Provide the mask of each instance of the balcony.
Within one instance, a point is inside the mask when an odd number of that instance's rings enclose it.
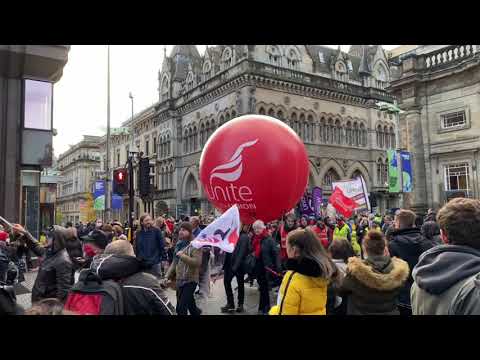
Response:
[[[475,45],[451,45],[451,46],[444,48],[434,52],[425,54],[419,57],[420,63],[424,65],[424,69],[431,71],[441,69],[452,65],[473,57],[478,51]]]

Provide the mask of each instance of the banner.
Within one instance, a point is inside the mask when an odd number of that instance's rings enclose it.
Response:
[[[212,246],[217,247],[226,252],[232,253],[239,238],[240,228],[240,220],[239,211],[237,205],[234,205],[225,212],[217,219],[200,232],[198,236],[192,241],[191,245],[197,249],[203,246]]]
[[[350,218],[355,210],[359,205],[351,198],[345,195],[341,188],[337,186],[334,191],[330,197],[329,201],[336,210],[346,218]]]
[[[94,199],[94,210],[100,211],[105,210],[105,184],[104,180],[97,180],[95,183],[94,191],[93,195]]]
[[[411,155],[410,153],[405,151],[401,151],[400,154],[401,161],[402,175],[403,192],[412,192],[413,187],[412,174],[411,159]]]
[[[122,196],[116,194],[112,194],[112,209],[115,210],[122,209],[123,207],[123,200]]]
[[[302,197],[299,204],[299,208],[300,216],[305,216],[309,217],[311,216],[315,216],[315,212],[312,199],[312,196],[307,190]]]
[[[344,196],[349,198],[354,201],[357,205],[353,211],[360,211],[365,210],[370,211],[370,206],[368,198],[367,190],[364,181],[362,177],[357,177],[357,178],[349,180],[334,182],[332,182],[332,187],[334,191],[337,187],[341,189]],[[336,210],[339,211],[338,207]]]
[[[388,187],[388,193],[396,193],[400,192],[400,182],[399,171],[398,167],[397,154],[395,150],[387,150],[388,168],[388,180],[389,178]]]
[[[321,216],[321,209],[323,200],[322,195],[322,189],[318,187],[314,187],[312,191],[312,202],[313,208],[315,215],[317,218]]]

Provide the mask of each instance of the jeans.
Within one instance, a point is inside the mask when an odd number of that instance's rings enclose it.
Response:
[[[197,306],[195,301],[194,294],[197,284],[196,282],[189,282],[177,288],[176,294],[177,296],[177,300],[176,309],[177,315],[188,315],[188,311],[192,315],[197,316],[201,314],[201,310]]]
[[[244,273],[234,273],[230,268],[226,268],[224,275],[224,285],[226,293],[227,299],[227,304],[232,307],[235,307],[234,298],[231,283],[233,277],[236,277],[238,286],[238,307],[243,306],[244,302]]]

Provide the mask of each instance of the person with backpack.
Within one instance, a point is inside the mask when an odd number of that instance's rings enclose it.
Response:
[[[310,229],[297,229],[289,234],[287,240],[287,251],[288,255],[287,268],[287,272],[283,278],[277,300],[277,304],[270,309],[269,315],[326,315],[327,291],[328,284],[336,279],[338,271],[335,265],[329,257],[326,251],[314,234]]]
[[[174,259],[166,275],[167,285],[175,279],[177,300],[176,309],[178,315],[187,315],[189,311],[191,315],[197,316],[203,312],[197,307],[194,296],[194,293],[199,281],[199,272],[202,261],[202,250],[194,248],[190,244],[193,239],[193,227],[191,223],[185,221],[181,223],[179,231],[179,240],[176,245]]]
[[[241,313],[245,312],[243,305],[244,305],[244,283],[245,269],[244,262],[250,250],[250,239],[248,235],[249,227],[248,225],[243,225],[241,229],[239,240],[238,240],[232,253],[227,253],[225,257],[223,268],[224,272],[224,285],[228,304],[221,308],[221,313],[231,313],[235,311]],[[235,310],[234,298],[231,283],[234,276],[236,278],[238,287],[238,306]]]
[[[45,259],[41,263],[32,291],[31,301],[34,303],[47,298],[56,298],[61,301],[64,302],[70,289],[74,283],[74,278],[75,268],[66,248],[66,242],[69,237],[73,236],[71,230],[55,225],[47,231],[48,246]]]
[[[136,258],[131,244],[126,240],[117,240],[107,246],[104,253],[94,258],[90,268],[82,271],[81,278],[73,287],[66,305],[66,309],[83,314],[112,315],[175,315],[175,310],[155,276],[143,271],[141,262]],[[98,307],[98,302],[91,301],[96,295],[101,295],[102,301]],[[98,279],[102,280],[99,285]]]

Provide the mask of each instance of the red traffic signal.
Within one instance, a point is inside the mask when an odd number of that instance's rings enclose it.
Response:
[[[114,170],[113,177],[113,193],[120,195],[122,195],[128,193],[128,173],[127,169],[121,168],[123,169],[120,169]]]

